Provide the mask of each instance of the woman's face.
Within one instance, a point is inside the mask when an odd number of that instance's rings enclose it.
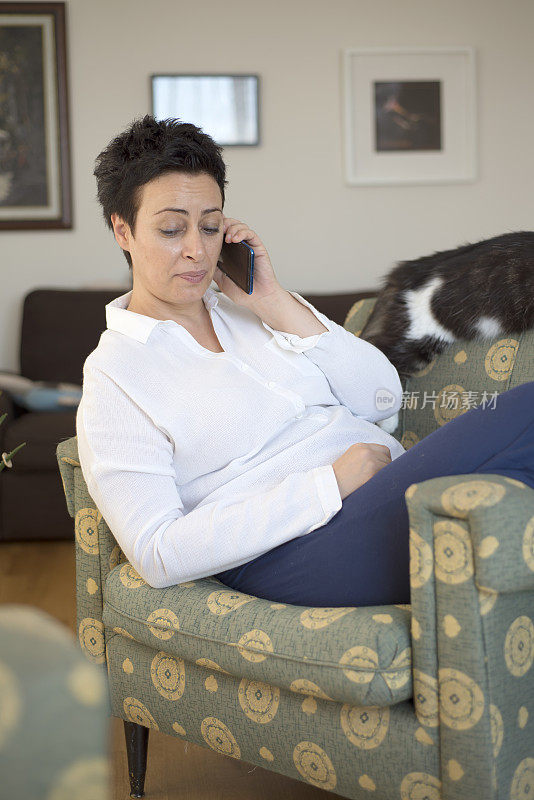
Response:
[[[216,181],[208,174],[189,174],[178,172],[169,172],[145,184],[142,189],[134,236],[126,223],[112,214],[112,218],[117,242],[131,253],[134,283],[132,297],[133,304],[162,311],[168,306],[178,315],[182,313],[194,315],[201,309],[203,295],[212,282],[223,241],[223,216],[221,191]],[[193,283],[181,277],[181,273],[207,271],[200,283]]]

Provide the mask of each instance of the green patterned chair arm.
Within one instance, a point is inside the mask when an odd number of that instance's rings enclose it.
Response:
[[[68,511],[69,515],[74,519],[75,515],[74,474],[75,467],[80,467],[78,455],[76,437],[72,437],[59,443],[56,449],[56,455]]]
[[[90,495],[80,465],[76,437],[72,437],[59,443],[56,449],[56,454],[69,514],[74,519],[76,558],[76,602],[78,634],[82,648],[90,660],[102,664],[105,660],[105,642],[103,621],[103,599],[102,588],[109,572],[126,559],[109,528]]]
[[[270,684],[291,692],[311,692],[326,700],[359,705],[389,706],[412,698],[410,622],[410,607],[405,605],[325,608],[273,602],[229,588],[212,576],[161,589],[149,587],[130,564],[122,564],[110,573],[105,584],[104,623],[108,638],[115,632],[134,640],[144,646],[161,648],[173,658],[217,669],[232,676]]]
[[[532,746],[534,723],[531,700],[534,695],[534,490],[519,481],[496,474],[469,474],[436,478],[410,485],[405,494],[410,519],[410,554],[414,704],[419,723],[439,736],[442,765],[443,795],[448,800],[464,800],[468,796],[492,798],[522,796],[533,772]]]

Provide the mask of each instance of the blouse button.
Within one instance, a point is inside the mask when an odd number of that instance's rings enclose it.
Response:
[[[269,381],[267,385],[269,389],[270,388],[274,388],[276,384],[274,382],[270,381]]]

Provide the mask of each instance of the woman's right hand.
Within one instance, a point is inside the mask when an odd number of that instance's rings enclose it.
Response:
[[[332,465],[334,470],[342,500],[362,485],[392,460],[389,448],[384,445],[373,443],[356,443],[348,448]]]

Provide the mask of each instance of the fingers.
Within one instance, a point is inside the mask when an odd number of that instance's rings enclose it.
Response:
[[[230,218],[225,218],[223,229],[224,229],[225,241],[230,242],[230,241],[235,242],[255,238],[255,234],[244,222]]]
[[[248,241],[253,239],[255,235],[251,229],[244,227],[246,228],[240,228],[233,232],[226,233],[225,240],[227,242],[239,242],[244,240]]]
[[[373,443],[366,443],[365,446],[370,449],[373,453],[373,458],[379,462],[385,465],[392,461],[391,457],[391,453],[390,449],[386,446],[381,444]]]
[[[372,443],[362,442],[361,443],[357,443],[353,446],[364,448],[368,448],[374,451],[387,453],[391,457],[391,450],[386,446],[381,444],[370,442]]]
[[[377,452],[377,454],[382,455],[390,459],[391,459],[391,453],[390,449],[386,446],[373,443],[370,444],[371,448]]]

